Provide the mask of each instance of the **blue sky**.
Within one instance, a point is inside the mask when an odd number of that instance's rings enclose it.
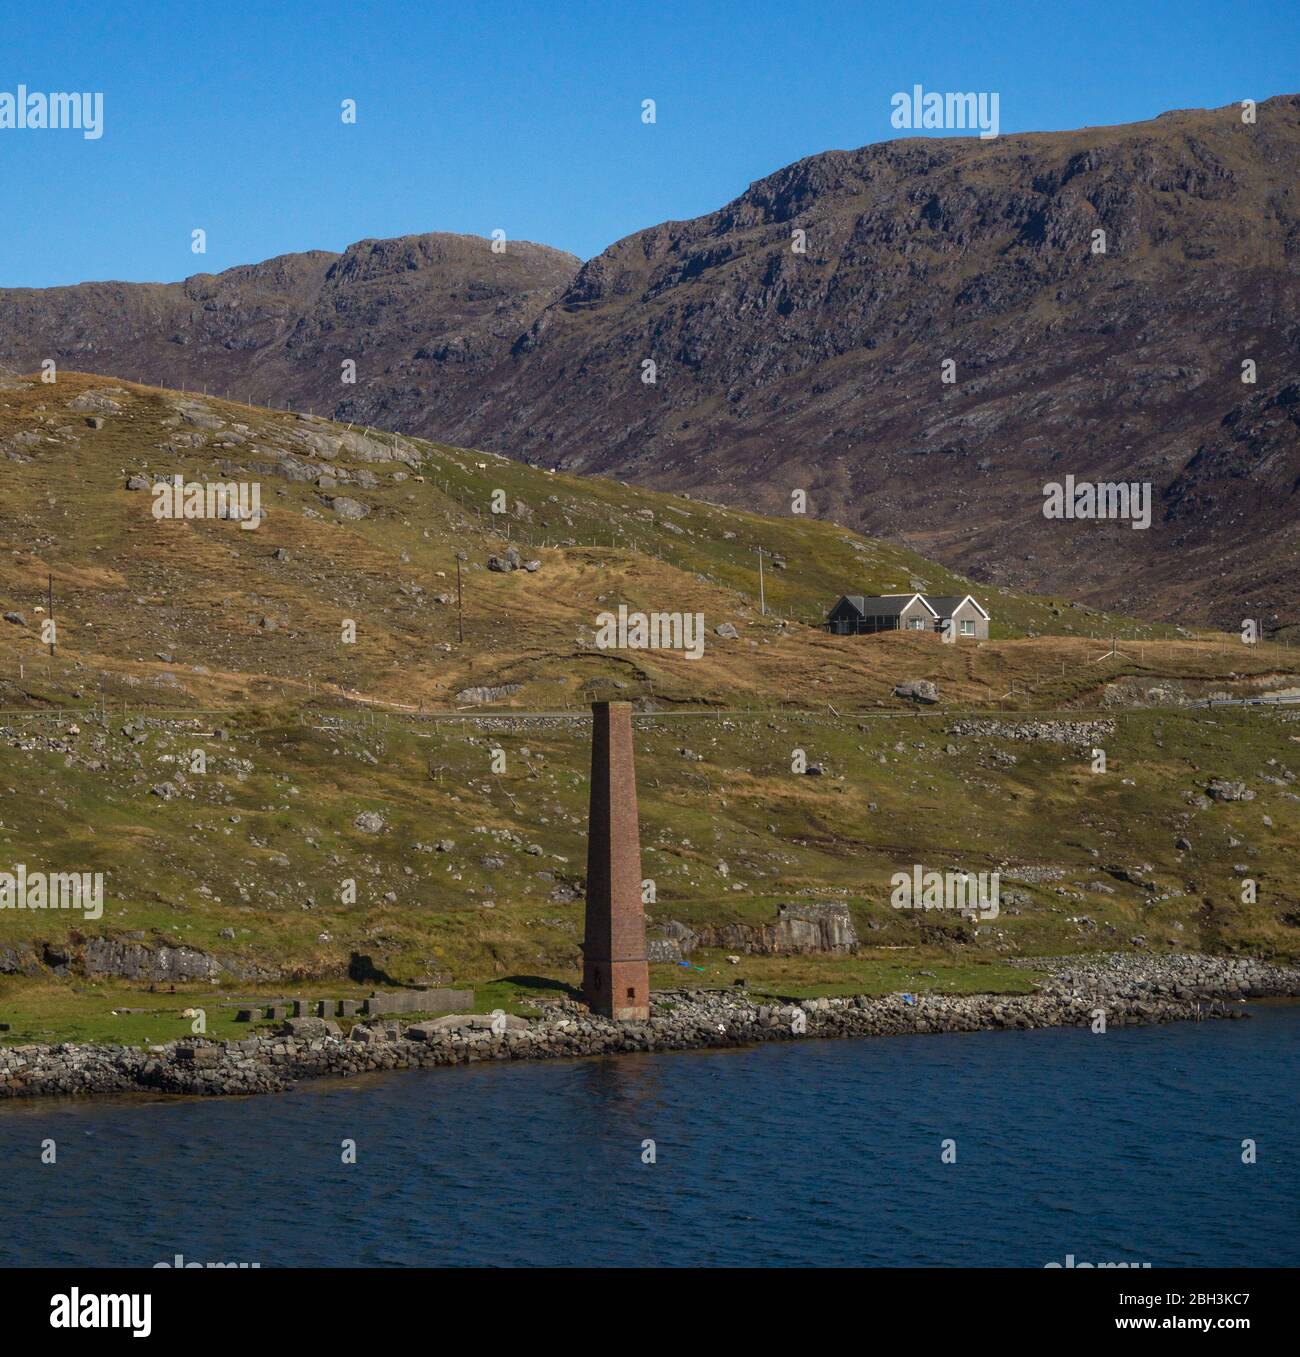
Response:
[[[95,279],[171,280],[293,251],[342,248],[354,240],[442,229],[536,240],[589,257],[631,230],[716,209],[760,177],[807,154],[892,138],[890,95],[904,89],[999,92],[1003,133],[1141,120],[1169,110],[1300,91],[1300,4],[1192,0],[1176,3],[842,3],[838,0],[681,0],[370,3],[348,0],[256,4],[187,2],[0,4],[0,90],[103,91],[104,136],[90,142],[74,131],[0,130],[0,286],[47,285]],[[341,123],[341,101],[357,100],[357,125]],[[193,229],[207,232],[207,255],[190,252]],[[656,100],[656,125],[641,123],[641,101]]]

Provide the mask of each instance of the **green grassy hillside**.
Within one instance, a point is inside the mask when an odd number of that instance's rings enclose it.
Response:
[[[657,967],[656,983],[727,983],[739,978],[781,992],[973,986],[1015,956],[1137,946],[1295,956],[1300,907],[1294,847],[1300,823],[1289,765],[1300,763],[1297,714],[1236,708],[1213,714],[1125,713],[1102,736],[1109,769],[1094,775],[1086,747],[961,732],[961,718],[638,717],[638,768],[645,874],[658,885],[652,921],[770,923],[783,900],[846,899],[865,948],[857,958],[779,959],[696,954],[692,969]],[[577,983],[585,850],[587,730],[580,718],[428,720],[381,717],[330,719],[267,712],[223,723],[221,740],[201,723],[135,718],[128,726],[18,722],[0,731],[0,860],[104,871],[108,898],[101,922],[13,911],[0,914],[0,942],[18,950],[102,935],[194,947],[232,964],[226,993],[367,992],[375,978],[402,984],[434,978],[481,987],[487,1004]],[[890,908],[889,876],[916,863],[940,870],[1001,871],[1003,913],[985,924]],[[18,1019],[26,990],[87,985],[42,973],[0,982],[0,1019]],[[1242,780],[1256,798],[1229,804],[1204,797],[1210,776]],[[790,771],[795,748],[823,769],[819,777]],[[207,772],[186,772],[193,748],[207,750]],[[1259,903],[1242,904],[1241,879],[1258,881]],[[382,817],[378,833],[357,825],[366,811]],[[178,1007],[212,986],[182,986]],[[344,903],[346,880],[356,881],[356,903]]]
[[[578,982],[589,742],[581,710],[594,695],[635,699],[645,875],[657,882],[652,924],[768,923],[788,900],[846,900],[863,946],[852,958],[728,958],[708,949],[653,974],[656,985],[733,983],[782,994],[938,988],[1024,990],[1015,957],[1120,946],[1295,955],[1300,912],[1295,781],[1300,714],[1284,709],[1177,710],[1181,698],[1294,682],[1291,651],[1105,617],[1056,601],[974,589],[996,618],[992,641],[946,647],[933,636],[831,637],[814,625],[840,592],[968,591],[970,584],[903,550],[798,516],[772,520],[415,440],[67,373],[54,386],[8,378],[0,391],[0,612],[0,746],[0,870],[104,872],[104,918],[0,909],[0,1016],[6,1041],[112,1035],[135,1041],[184,1034],[183,1007],[203,1005],[214,1031],[228,1030],[239,995],[345,994],[433,979],[475,987],[481,1007],[527,1004]],[[257,479],[268,516],[254,532],[229,521],[157,522],[130,476]],[[1002,873],[1003,912],[984,924],[890,908],[889,876],[913,866]],[[101,940],[196,949],[224,966],[221,981],[178,984],[176,994],[85,972],[86,945]],[[704,612],[709,644],[698,662],[672,651],[602,652],[592,643],[596,615],[625,601],[633,609]],[[892,690],[904,678],[938,682],[939,706],[916,713]],[[53,575],[58,648],[51,659],[40,634],[48,575]],[[1241,781],[1254,798],[1227,802],[1205,795],[1212,777]],[[494,572],[485,563],[513,546],[538,569]],[[758,609],[755,546],[770,551],[766,617]],[[506,685],[485,716],[463,690]],[[458,551],[466,590],[462,643],[454,603]],[[1090,749],[1101,742],[1109,768],[1092,773]],[[1258,882],[1258,902],[1242,902],[1243,877]],[[797,749],[820,773],[792,772]]]

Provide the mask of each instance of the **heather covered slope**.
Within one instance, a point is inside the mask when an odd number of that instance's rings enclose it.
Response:
[[[463,707],[469,689],[506,689],[488,700],[531,710],[587,701],[598,690],[672,704],[904,706],[891,692],[903,679],[935,679],[948,700],[987,703],[1016,688],[1013,704],[1096,698],[1122,672],[1217,680],[1234,671],[1268,674],[1288,652],[1173,640],[1173,629],[1129,622],[1053,600],[982,588],[979,596],[994,615],[995,640],[978,647],[943,646],[932,637],[831,638],[818,625],[840,592],[967,592],[969,582],[903,548],[877,543],[803,515],[769,519],[600,479],[554,475],[499,456],[66,372],[55,385],[10,377],[0,392],[0,608],[24,619],[0,627],[0,706],[123,700],[142,706],[226,705],[241,700],[365,701],[398,709]],[[149,485],[179,475],[187,483],[226,481],[258,485],[266,517],[254,532],[226,520],[156,521]],[[700,612],[707,636],[701,659],[671,650],[606,651],[595,646],[598,616],[623,604],[633,611]],[[60,649],[51,663],[40,640],[38,612],[53,574]],[[1146,648],[1101,664],[1099,638],[1118,632]],[[459,642],[455,602],[457,553],[463,551],[464,643]],[[513,547],[536,571],[489,569]],[[759,608],[757,546],[766,549],[766,616]],[[343,641],[345,622],[355,623],[355,641]],[[508,512],[491,513],[495,490]]]
[[[304,697],[443,710],[481,699],[532,710],[587,700],[597,690],[674,704],[904,706],[892,689],[904,680],[936,680],[947,701],[986,705],[1096,704],[1120,677],[1217,685],[1237,675],[1285,674],[1293,669],[1290,650],[1271,644],[1251,649],[1232,636],[1207,639],[1078,607],[1070,598],[1045,599],[977,585],[901,547],[866,539],[806,515],[767,518],[603,479],[554,475],[497,455],[66,372],[55,385],[11,376],[0,390],[0,603],[24,621],[1,629],[0,706],[108,698],[161,706]],[[993,640],[978,646],[939,644],[933,636],[831,637],[819,626],[841,592],[963,594],[974,587],[993,616]],[[180,475],[187,484],[220,481],[257,485],[266,517],[254,532],[226,520],[156,521],[149,485]],[[674,650],[608,650],[595,645],[598,617],[624,604],[631,611],[701,613],[707,638],[700,659]],[[46,658],[37,623],[53,574],[60,646],[53,663]],[[460,642],[455,604],[457,553],[463,553],[464,643]],[[512,548],[536,570],[493,571]],[[766,615],[759,610],[757,548],[765,549]],[[1135,642],[1103,660],[1112,635]]]

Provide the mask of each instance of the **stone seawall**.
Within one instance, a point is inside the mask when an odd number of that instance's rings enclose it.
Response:
[[[231,1041],[187,1041],[151,1048],[67,1044],[0,1048],[0,1097],[137,1092],[220,1095],[284,1091],[305,1078],[498,1060],[547,1059],[609,1054],[741,1046],[769,1041],[1091,1025],[1100,1007],[1108,1027],[1245,1016],[1229,1000],[1300,995],[1300,969],[1195,956],[1153,958],[1118,955],[1023,963],[1045,973],[1040,990],[1032,995],[888,996],[804,1000],[796,1004],[757,1002],[736,991],[661,991],[655,994],[649,1021],[620,1023],[595,1016],[569,999],[548,1005],[545,1015],[535,1019],[456,1015],[408,1026],[388,1021],[358,1024],[345,1038],[335,1024],[318,1019],[292,1019],[282,1034]]]

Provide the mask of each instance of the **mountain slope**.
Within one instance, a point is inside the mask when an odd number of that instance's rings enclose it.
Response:
[[[354,243],[342,255],[321,251],[290,255],[170,284],[92,283],[49,289],[7,289],[0,292],[0,340],[18,368],[35,369],[43,359],[178,388],[212,390],[267,404],[292,403],[358,419],[395,384],[400,388],[405,363],[439,378],[420,398],[435,402],[512,342],[577,270],[577,258],[530,242],[509,242],[506,252],[493,255],[488,241],[468,236],[431,234]],[[356,384],[343,382],[343,361],[356,363]]]
[[[795,488],[809,492],[811,513],[909,543],[977,579],[1079,597],[1136,614],[1237,625],[1244,615],[1290,620],[1300,569],[1295,526],[1300,469],[1300,223],[1294,186],[1300,166],[1300,95],[1262,102],[1255,125],[1243,124],[1238,106],[1167,114],[1145,124],[994,139],[903,140],[813,156],[760,181],[717,213],[636,233],[576,270],[570,257],[511,244],[503,256],[464,236],[445,260],[441,236],[361,244],[340,257],[302,256],[187,284],[181,325],[155,289],[100,284],[48,293],[0,293],[0,361],[28,369],[48,355],[104,370],[256,395],[577,471],[609,474],[783,513]],[[1066,476],[1153,482],[1153,526],[1047,521],[1041,515],[1043,484]],[[357,359],[358,385],[339,385],[339,362]],[[1257,364],[1256,384],[1241,382],[1243,360]],[[654,385],[641,381],[646,359],[657,365]],[[955,384],[941,381],[945,359],[955,363]],[[806,253],[792,250],[793,232],[805,232]]]
[[[810,158],[760,182],[717,214],[635,235],[589,263],[516,348],[509,367],[519,374],[541,364],[552,378],[514,401],[498,436],[520,453],[779,510],[801,486],[820,511],[877,535],[894,533],[978,577],[1058,592],[1066,587],[1144,614],[1208,615],[1227,625],[1260,611],[1289,610],[1300,568],[1294,537],[1299,476],[1300,227],[1294,186],[1300,167],[1300,98],[1268,101],[1250,128],[1235,109],[1170,115],[1145,125],[994,140],[902,141]],[[1157,495],[1153,528],[1046,522],[1041,515],[1043,483],[1064,477],[1153,481]],[[477,408],[453,432],[480,442],[501,422]],[[659,364],[653,389],[637,381],[643,357]],[[1258,384],[1241,383],[1243,359],[1257,362]],[[941,382],[943,359],[956,362],[956,384]],[[807,254],[790,249],[794,230],[806,230]],[[1106,254],[1090,252],[1095,229],[1106,231]]]

